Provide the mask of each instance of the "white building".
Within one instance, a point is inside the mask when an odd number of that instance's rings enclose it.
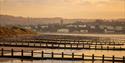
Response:
[[[48,26],[39,26],[42,28],[48,28]]]
[[[90,26],[91,29],[95,29],[95,26]]]
[[[84,28],[88,26],[86,25],[78,25],[78,27]]]
[[[104,32],[107,33],[114,33],[116,31],[104,29]]]
[[[80,30],[81,33],[88,33],[88,30]]]
[[[68,33],[69,31],[69,29],[64,28],[62,29],[58,29],[57,32]]]
[[[121,26],[116,26],[115,29],[119,31],[119,30],[123,30],[123,27]]]
[[[114,27],[112,26],[107,26],[107,29],[112,30],[114,30]]]

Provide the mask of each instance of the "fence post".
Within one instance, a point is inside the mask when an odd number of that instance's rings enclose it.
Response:
[[[103,47],[101,44],[101,49],[102,51]]]
[[[58,49],[60,47],[60,43],[58,43]]]
[[[36,42],[35,44],[33,41],[34,47],[35,47]]]
[[[5,52],[3,52],[4,50],[2,47],[1,52],[1,56],[5,56],[4,55],[3,53]]]
[[[11,55],[13,58],[13,52],[14,52],[12,48],[11,50]]]
[[[120,45],[120,49],[121,51],[121,47]]]
[[[31,52],[31,57],[33,57],[33,49]]]
[[[92,62],[94,62],[94,54],[92,54]]]
[[[104,54],[102,57],[102,63],[104,63]]]
[[[44,52],[43,50],[41,56],[43,60],[44,57]]]
[[[48,47],[47,41],[46,43],[46,47]]]
[[[54,53],[52,51],[51,56],[53,60],[54,57]]]
[[[97,49],[97,45],[95,45],[95,51]]]
[[[66,48],[66,43],[64,43],[64,48]]]
[[[78,45],[77,43],[77,47],[78,49]]]
[[[123,56],[123,63],[125,63],[125,56]]]
[[[82,59],[84,60],[84,52],[82,55]]]
[[[72,59],[74,59],[74,53],[72,53]]]
[[[113,56],[112,59],[112,63],[114,63],[115,59],[115,56]]]
[[[29,41],[28,43],[28,48],[29,46]]]
[[[21,50],[21,55],[23,58],[23,50]]]
[[[52,42],[52,48],[54,48],[54,44]]]
[[[107,46],[107,50],[109,50],[109,46]]]
[[[62,52],[62,60],[64,57],[64,52]]]
[[[71,49],[72,48],[72,44],[70,44]]]
[[[84,42],[83,44],[83,50],[84,48]]]
[[[114,45],[113,50],[115,50],[115,46]]]
[[[89,50],[90,48],[90,43],[89,45]]]
[[[41,46],[41,41],[40,43],[40,48]]]

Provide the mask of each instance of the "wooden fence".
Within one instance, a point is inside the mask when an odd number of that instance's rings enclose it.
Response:
[[[47,42],[37,42],[33,41],[35,42],[23,41],[18,42],[20,41],[15,42],[17,41],[12,41],[8,42],[7,40],[7,42],[3,41],[4,42],[0,42],[0,46],[7,46],[20,47],[32,47],[36,48],[34,47],[41,48],[46,48],[59,49],[87,49],[100,50],[119,50],[123,51],[121,50],[125,51],[125,48],[118,46],[120,47],[114,47],[116,46],[111,47],[106,45],[105,46],[103,45],[99,45],[101,46],[97,45],[83,44],[79,43],[71,44],[73,43],[68,44],[70,43],[55,43],[51,42],[53,43]]]
[[[41,60],[48,59],[63,60],[79,60],[90,61],[94,62],[95,61],[102,61],[102,63],[106,62],[104,61],[109,61],[113,63],[117,62],[121,62],[125,63],[125,56],[121,57],[116,57],[114,56],[110,57],[102,55],[103,56],[95,56],[94,54],[90,55],[85,55],[84,53],[82,54],[72,53],[68,54],[63,52],[59,53],[51,52],[43,52],[45,51],[36,52],[32,50],[31,51],[21,50],[18,51],[13,49],[9,50],[4,50],[3,48],[1,49],[0,50],[0,57],[3,58],[15,58],[22,59],[22,60],[26,59],[29,60],[27,59],[32,60]]]
[[[13,41],[20,42],[32,42],[41,43],[39,42],[45,43],[43,42],[47,43],[45,42],[54,43],[60,43],[65,44],[63,43],[72,44],[81,44],[94,45],[124,45],[124,42],[119,41],[119,42],[110,41],[98,40],[97,41],[93,40],[70,40],[62,39],[64,40],[60,39],[61,40],[57,39],[58,40],[54,39],[33,39],[35,40],[31,39],[27,39],[29,40],[8,40],[10,42],[10,41],[15,42]],[[4,41],[8,41],[6,40],[4,40]],[[1,42],[3,42],[2,40]]]

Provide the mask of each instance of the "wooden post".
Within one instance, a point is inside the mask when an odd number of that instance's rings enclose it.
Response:
[[[60,43],[58,43],[58,49],[60,47]]]
[[[14,52],[12,48],[11,50],[11,55],[13,58],[13,52]]]
[[[33,57],[33,49],[31,52],[31,57]]]
[[[92,62],[94,62],[94,54],[92,54]]]
[[[97,49],[97,45],[95,45],[95,51]]]
[[[113,56],[112,59],[112,63],[116,62],[115,61],[115,56]]]
[[[125,63],[125,56],[123,56],[123,63]]]
[[[113,50],[115,50],[115,46],[114,45]]]
[[[39,42],[40,44],[40,48],[41,46],[41,42]]]
[[[121,51],[121,47],[120,45],[120,49]]]
[[[78,49],[78,45],[77,43],[77,47]]]
[[[51,56],[53,60],[54,57],[54,53],[52,51]]]
[[[54,48],[54,44],[52,42],[52,48]]]
[[[64,52],[62,52],[62,60],[64,57]]]
[[[101,50],[103,50],[103,46],[101,44]]]
[[[44,52],[43,50],[41,56],[43,60],[44,57]]]
[[[72,48],[72,44],[70,44],[71,49]]]
[[[64,43],[64,48],[66,48],[66,43]]]
[[[34,45],[35,48],[35,43],[33,43]]]
[[[104,63],[104,54],[102,57],[102,63]]]
[[[47,41],[46,43],[46,47],[48,47]]]
[[[89,44],[89,48],[90,50],[90,46]]]
[[[4,49],[2,47],[1,52],[1,56],[4,56]]]
[[[29,43],[28,41],[28,45],[29,47]]]
[[[82,59],[84,60],[84,52],[82,55]]]
[[[72,59],[74,59],[74,53],[72,53]]]
[[[84,42],[83,44],[83,50],[84,48]]]
[[[107,50],[109,50],[109,46],[107,46]]]
[[[23,50],[21,50],[21,55],[23,58]]]

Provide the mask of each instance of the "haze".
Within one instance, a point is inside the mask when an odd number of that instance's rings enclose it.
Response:
[[[21,16],[28,17],[26,16],[33,17],[54,17],[71,18],[125,18],[125,0],[0,0],[0,14],[4,14],[17,16]]]

